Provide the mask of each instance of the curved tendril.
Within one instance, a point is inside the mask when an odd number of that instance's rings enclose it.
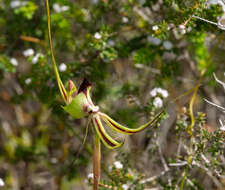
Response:
[[[129,135],[132,134],[139,132],[143,130],[149,126],[151,126],[159,119],[161,115],[164,111],[163,109],[162,111],[157,114],[154,119],[139,127],[135,129],[128,128],[118,123],[111,118],[107,115],[106,114],[101,112],[99,113],[101,117],[108,126],[120,133],[127,134]]]
[[[120,146],[124,144],[122,143],[124,142],[120,143],[116,141],[111,137],[108,134],[105,130],[98,114],[95,114],[92,119],[93,121],[94,126],[97,133],[99,137],[103,143],[107,148],[112,149],[120,147]]]

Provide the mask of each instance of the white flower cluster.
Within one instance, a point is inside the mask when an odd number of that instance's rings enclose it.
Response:
[[[167,98],[168,96],[169,95],[167,90],[160,88],[154,88],[154,89],[150,91],[150,94],[153,98],[154,96],[153,105],[157,108],[161,108],[163,106],[163,102],[162,98]]]
[[[169,95],[167,90],[160,88],[153,88],[155,89],[151,90],[150,95],[153,97],[157,96],[157,94],[163,95],[162,96],[163,98],[167,98],[168,96]]]
[[[122,169],[123,167],[122,163],[119,161],[115,161],[114,164],[115,168],[118,169]]]
[[[26,58],[27,57],[34,55],[34,50],[31,48],[28,49],[23,52],[23,54]]]
[[[156,25],[154,25],[153,27],[152,25],[152,30],[155,31],[156,31],[160,28]]]
[[[16,58],[11,58],[10,61],[12,65],[17,66],[18,66],[18,62]]]
[[[97,31],[94,35],[94,38],[97,39],[101,39],[102,37],[100,33],[98,32]]]
[[[10,7],[14,9],[15,8],[17,8],[21,6],[24,6],[28,3],[26,1],[14,0],[15,1],[11,1],[10,6]]]
[[[54,11],[58,13],[64,12],[69,10],[70,7],[68,6],[61,6],[57,3],[54,3],[53,6]]]

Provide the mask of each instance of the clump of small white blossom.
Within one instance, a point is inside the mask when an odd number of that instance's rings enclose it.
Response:
[[[101,39],[102,37],[100,33],[98,32],[97,31],[94,35],[94,38],[97,39]]]
[[[153,105],[157,108],[161,108],[163,105],[163,98],[167,98],[168,96],[169,95],[167,90],[160,88],[155,88],[151,90],[150,93],[150,94],[153,98]]]
[[[167,90],[160,88],[154,88],[154,89],[150,91],[150,95],[153,97],[158,96],[156,95],[160,95],[164,98],[167,98],[168,96],[169,95]]]
[[[124,168],[123,167],[122,163],[119,161],[115,161],[114,164],[115,168],[120,169]]]
[[[34,55],[34,50],[31,48],[28,49],[23,52],[23,54],[26,58],[27,57]]]
[[[53,8],[56,13],[60,13],[63,12],[68,11],[70,7],[68,6],[62,6],[57,3],[54,3],[53,6]]]
[[[160,28],[156,25],[154,25],[153,27],[152,25],[152,30],[155,31],[159,29]]]
[[[16,58],[11,58],[10,61],[12,65],[17,66],[18,66],[18,62]]]

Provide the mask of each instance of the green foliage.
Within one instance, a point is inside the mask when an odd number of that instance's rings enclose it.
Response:
[[[102,184],[124,190],[122,185],[127,184],[131,190],[136,189],[154,188],[163,189],[175,189],[179,187],[189,158],[193,158],[188,171],[183,189],[224,189],[224,183],[222,179],[224,173],[224,131],[219,129],[217,119],[224,119],[223,113],[217,111],[204,102],[203,98],[213,99],[223,105],[224,94],[215,83],[211,73],[216,72],[219,78],[224,81],[224,32],[219,27],[193,17],[194,15],[216,23],[224,13],[221,5],[209,5],[206,0],[123,0],[59,0],[50,2],[53,44],[57,62],[59,69],[63,62],[67,67],[60,70],[63,83],[67,85],[68,78],[72,80],[78,87],[84,77],[88,78],[92,84],[92,100],[113,118],[131,128],[135,128],[141,123],[153,118],[163,106],[168,106],[168,119],[154,127],[136,136],[127,137],[125,147],[112,153],[103,148],[103,167]],[[55,187],[63,189],[81,189],[91,165],[92,151],[92,139],[89,135],[85,146],[75,165],[70,166],[81,145],[85,131],[86,120],[75,120],[63,110],[59,92],[50,57],[50,51],[48,46],[47,19],[44,2],[31,0],[20,1],[13,5],[14,0],[2,0],[0,4],[0,145],[0,177],[5,183],[4,189],[51,189]],[[191,121],[189,111],[186,107],[190,104],[190,96],[184,96],[171,104],[174,98],[193,88],[203,72],[202,81],[194,106],[195,124],[193,128],[193,156],[190,152],[190,136],[188,132]],[[161,92],[152,95],[154,88],[166,89],[169,93],[169,97],[165,98]],[[118,170],[114,164],[111,171],[107,167],[112,164],[116,160],[120,160],[124,167]],[[25,56],[24,51],[30,48],[34,50],[33,54]],[[142,181],[155,176],[154,180],[144,183]],[[19,65],[13,64],[12,58],[16,59]],[[170,170],[165,170],[165,162]],[[99,188],[107,190],[107,186]],[[117,155],[116,159],[111,155]]]

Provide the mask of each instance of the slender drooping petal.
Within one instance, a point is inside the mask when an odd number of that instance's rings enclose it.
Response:
[[[99,116],[100,115],[96,114],[94,115],[93,116],[93,123],[96,131],[99,137],[103,143],[107,148],[112,149],[120,147],[122,144],[123,146],[123,142],[121,143],[118,142],[113,139],[108,135],[103,126]]]
[[[153,126],[151,125],[154,124],[160,117],[164,110],[162,111],[156,115],[156,117],[152,120],[141,126],[135,129],[128,128],[118,123],[111,118],[107,115],[104,113],[99,112],[101,113],[99,113],[101,117],[107,125],[114,129],[115,130],[121,133],[126,134],[133,134],[139,132],[143,130],[149,126]]]

